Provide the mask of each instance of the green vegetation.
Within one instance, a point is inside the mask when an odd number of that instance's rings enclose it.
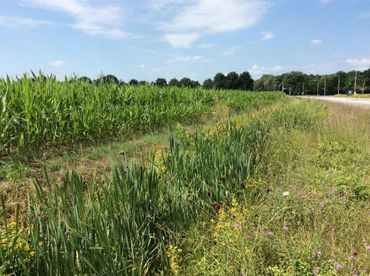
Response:
[[[88,127],[92,121],[82,118],[76,128],[58,128],[58,137],[63,137],[63,143],[77,143],[89,139],[97,139],[110,135],[116,136],[147,127],[156,127],[185,118],[190,119],[204,115],[212,123],[191,127],[181,124],[172,124],[168,142],[162,141],[164,134],[150,134],[137,140],[155,146],[141,151],[138,157],[138,144],[114,142],[98,146],[84,157],[94,162],[105,154],[125,155],[108,169],[93,174],[85,175],[79,171],[66,172],[62,178],[38,175],[27,195],[20,198],[18,205],[8,206],[5,193],[2,198],[0,238],[0,274],[80,275],[85,274],[112,275],[261,275],[366,274],[370,273],[369,260],[368,212],[370,196],[369,177],[370,154],[368,144],[370,137],[368,126],[369,114],[339,109],[319,103],[285,98],[281,93],[249,93],[238,91],[211,90],[139,86],[135,88],[113,84],[93,84],[43,79],[41,88],[51,82],[59,92],[51,95],[56,99],[76,100],[72,106],[80,111],[88,104],[102,108],[94,128]],[[18,163],[9,169],[5,169],[13,178],[26,177],[31,168],[22,163]],[[73,164],[80,156],[76,154],[63,156],[48,164],[59,171],[65,162]],[[60,140],[52,140],[48,131],[47,142],[27,143],[28,151],[58,145]],[[147,109],[148,116],[134,116],[131,122],[119,106],[128,94],[131,101],[124,110],[138,114]],[[47,111],[53,100],[44,95],[30,103]],[[4,140],[17,153],[25,150],[17,142],[15,131],[11,142]],[[109,121],[107,110],[115,110],[122,120],[115,123]],[[46,130],[50,130],[40,116],[36,115],[33,120]],[[12,83],[16,87],[23,83],[28,87],[33,83],[26,78]],[[38,132],[24,132],[36,142],[41,137]],[[19,88],[18,101],[23,102],[23,90]],[[74,114],[74,108],[70,108],[60,114]],[[69,116],[60,116],[68,122],[75,122]],[[156,112],[158,107],[174,113]],[[44,112],[45,118],[50,118],[52,113]],[[212,113],[220,120],[212,122]]]
[[[52,146],[71,145],[83,141],[127,134],[135,130],[149,129],[158,127],[174,121],[189,119],[205,114],[209,114],[216,103],[226,101],[233,105],[246,101],[251,109],[259,106],[261,97],[255,94],[246,94],[223,91],[216,92],[199,89],[176,88],[172,87],[163,88],[151,86],[122,86],[113,82],[88,83],[75,79],[67,81],[57,81],[53,76],[47,77],[40,75],[37,79],[24,77],[15,81],[8,79],[0,80],[0,128],[2,132],[0,138],[0,153],[22,153]],[[282,94],[275,93],[267,99],[282,98]]]

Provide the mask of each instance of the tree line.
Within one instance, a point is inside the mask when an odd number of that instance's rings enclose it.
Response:
[[[227,74],[218,73],[212,78],[208,78],[201,85],[199,82],[186,77],[179,80],[175,78],[168,81],[164,78],[158,78],[152,82],[143,81],[132,79],[125,83],[113,75],[100,76],[97,80],[92,80],[87,77],[78,78],[82,81],[87,81],[91,83],[110,83],[136,85],[153,85],[161,87],[169,86],[180,87],[186,87],[193,88],[202,87],[206,89],[229,89],[255,91],[281,91],[293,95],[331,95],[341,93],[346,93],[351,90],[360,93],[370,93],[370,69],[363,71],[354,71],[346,72],[340,71],[334,74],[320,75],[316,74],[307,74],[297,71],[276,75],[267,74],[263,75],[257,80],[253,80],[249,72],[243,72],[239,74],[235,72],[231,72]]]
[[[370,93],[370,69],[363,71],[354,71],[346,72],[340,71],[334,74],[321,75],[307,74],[298,71],[294,71],[289,73],[285,73],[281,75],[264,75],[255,82],[254,91],[283,91],[289,94],[298,95],[296,94],[313,95],[330,95],[347,93],[349,91],[355,91],[358,93]]]

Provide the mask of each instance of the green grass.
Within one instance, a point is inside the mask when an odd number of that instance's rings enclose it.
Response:
[[[368,146],[370,141],[370,131],[366,123],[369,119],[369,114],[364,111],[348,107],[343,109],[331,104],[329,111],[329,116],[318,123],[319,128],[307,129],[275,130],[269,142],[259,173],[249,180],[250,185],[261,192],[255,201],[246,196],[240,198],[238,210],[245,213],[242,220],[230,215],[224,220],[220,219],[220,214],[214,218],[214,223],[208,220],[198,223],[189,233],[185,240],[179,239],[179,246],[184,250],[178,258],[182,275],[233,275],[241,273],[247,275],[368,275],[370,271],[369,233],[370,223],[368,218],[370,194],[370,150]],[[224,205],[226,212],[233,210],[230,202]]]
[[[107,154],[125,152],[126,157],[108,159],[109,169],[101,169],[93,176],[86,177],[76,172],[65,174],[62,180],[40,177],[36,183],[36,192],[30,193],[27,201],[28,211],[22,214],[19,206],[13,215],[17,223],[9,222],[8,207],[3,199],[0,253],[0,273],[58,275],[79,275],[83,274],[118,275],[174,274],[189,275],[311,275],[318,270],[324,275],[341,273],[345,275],[358,273],[364,275],[369,273],[368,231],[369,187],[369,114],[347,107],[287,99],[283,103],[269,94],[257,94],[252,112],[243,101],[244,94],[233,97],[226,93],[224,99],[235,113],[196,128],[179,124],[173,125],[168,144],[163,141],[164,133],[160,132],[142,137],[135,141],[128,141],[103,145],[88,153],[82,150],[76,155],[94,161]],[[75,160],[67,160],[73,168]]]

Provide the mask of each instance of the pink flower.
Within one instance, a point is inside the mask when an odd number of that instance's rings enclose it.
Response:
[[[370,251],[370,246],[366,246],[366,250],[369,251]]]
[[[236,223],[234,224],[233,225],[234,230],[235,229],[239,227],[241,225],[237,223]]]
[[[270,237],[271,237],[275,234],[271,231],[270,231],[266,233],[268,234],[267,235]]]
[[[313,270],[313,274],[316,275],[318,275],[319,274],[321,270],[320,267],[315,267]]]
[[[352,255],[353,256],[348,257],[348,259],[352,261],[356,259],[356,257]]]
[[[339,271],[344,269],[344,266],[341,264],[337,264],[335,268],[337,268],[335,269]]]
[[[290,229],[286,226],[282,227],[282,229],[284,232],[288,232],[289,230]]]

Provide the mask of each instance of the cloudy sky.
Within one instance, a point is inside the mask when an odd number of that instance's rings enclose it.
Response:
[[[370,67],[370,0],[137,0],[1,0],[0,5],[0,77],[8,74],[14,76],[33,70],[56,74],[60,78],[74,73],[94,78],[100,74],[114,74],[125,81],[133,78],[151,80],[161,77],[170,78],[187,76],[201,81],[219,72],[240,71],[248,71],[256,78],[265,73],[277,74],[293,70],[299,70],[309,73],[331,73],[340,70],[364,69]]]

